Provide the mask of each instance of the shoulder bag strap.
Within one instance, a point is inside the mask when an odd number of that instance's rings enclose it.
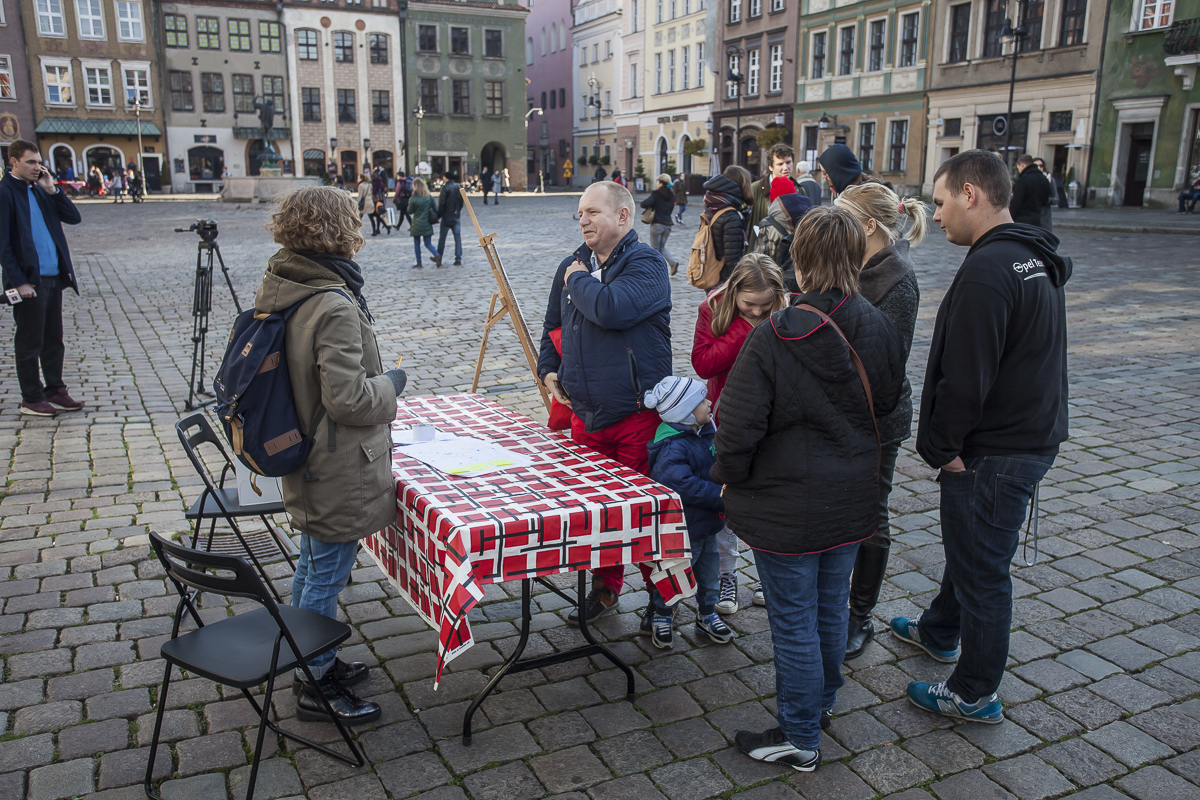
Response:
[[[849,351],[851,359],[855,367],[866,395],[868,405],[877,443],[877,472],[881,464],[881,440],[874,410],[872,393],[868,377],[860,358],[841,329],[827,314],[808,304],[798,304],[796,308],[814,313],[830,326],[843,340]]]

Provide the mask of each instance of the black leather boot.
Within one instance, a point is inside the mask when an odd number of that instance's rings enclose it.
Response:
[[[300,688],[297,698],[297,718],[303,721],[332,721],[318,693],[323,693],[332,708],[335,716],[345,724],[359,724],[373,721],[381,717],[381,707],[376,703],[360,698],[337,680],[332,668],[318,682],[315,686],[304,680],[298,681]]]
[[[329,670],[335,677],[338,682],[344,686],[349,686],[359,683],[367,677],[368,667],[362,662],[356,661],[347,663],[336,657],[334,664]],[[293,695],[299,695],[301,684],[307,682],[298,674],[293,681],[292,687]]]
[[[845,660],[859,657],[874,634],[871,616],[879,596],[886,571],[890,548],[889,544],[880,545],[871,539],[859,547],[853,573],[849,598],[850,613]]]

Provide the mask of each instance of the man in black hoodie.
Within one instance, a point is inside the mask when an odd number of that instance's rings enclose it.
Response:
[[[990,723],[1003,721],[1003,708],[996,693],[1006,665],[1012,614],[1010,565],[1029,504],[1068,433],[1065,284],[1071,274],[1072,262],[1056,253],[1058,238],[1036,226],[1013,223],[1008,209],[1012,185],[1007,166],[993,153],[972,149],[947,160],[934,175],[935,217],[951,243],[971,247],[944,298],[936,319],[921,402],[916,447],[923,460],[940,471],[942,533],[946,562],[939,594],[917,619],[893,618],[892,634],[945,663],[959,662],[944,684],[910,683],[907,697],[918,707],[953,718]]]
[[[1051,206],[1053,197],[1051,186],[1045,175],[1037,166],[1032,156],[1025,154],[1017,159],[1018,177],[1013,187],[1012,196],[1009,206],[1013,222],[1032,224],[1049,230],[1046,220],[1046,210]]]
[[[438,256],[433,259],[436,266],[440,267],[446,252],[445,246],[448,232],[453,232],[455,248],[455,266],[461,266],[462,250],[460,216],[464,204],[457,181],[457,171],[445,172],[445,181],[439,197],[437,215],[440,220],[440,227],[438,249]]]

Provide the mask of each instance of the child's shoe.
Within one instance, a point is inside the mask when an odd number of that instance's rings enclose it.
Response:
[[[673,616],[669,611],[667,614],[660,616],[658,612],[652,616],[650,622],[652,643],[657,647],[661,649],[673,649]]]
[[[722,644],[729,643],[735,634],[715,612],[703,617],[697,617],[696,624],[696,636],[701,637],[707,637],[715,643]]]

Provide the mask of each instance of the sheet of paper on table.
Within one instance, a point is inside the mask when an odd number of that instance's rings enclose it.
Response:
[[[474,477],[514,467],[527,466],[533,462],[529,457],[503,448],[491,442],[470,437],[459,437],[439,432],[436,441],[411,444],[398,444],[397,450],[402,453],[442,472],[461,477]]]

